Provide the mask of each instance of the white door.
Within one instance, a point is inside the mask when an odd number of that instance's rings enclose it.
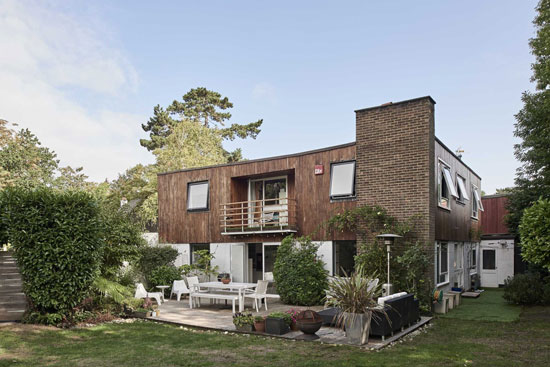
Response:
[[[238,282],[247,282],[247,275],[248,271],[247,267],[246,250],[246,244],[242,243],[237,244],[231,244],[231,276],[233,281]]]
[[[494,248],[485,248],[481,247],[481,287],[498,287],[499,283],[498,276],[498,271],[497,267],[498,261],[497,257],[498,251]]]

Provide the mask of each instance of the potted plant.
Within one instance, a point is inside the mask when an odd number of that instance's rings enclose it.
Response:
[[[335,277],[333,281],[329,284],[329,289],[327,293],[327,303],[331,306],[335,307],[341,310],[337,318],[337,325],[345,329],[346,335],[350,343],[360,345],[368,343],[368,339],[370,328],[370,324],[374,309],[386,317],[384,310],[379,307],[377,303],[377,296],[381,294],[381,286],[374,280],[375,276],[368,276],[362,265],[358,266],[353,274],[349,277],[344,273],[344,277]]]
[[[265,327],[267,333],[277,335],[287,334],[290,330],[290,326],[292,322],[292,318],[288,313],[282,312],[274,312],[270,314],[266,319],[266,323]]]
[[[221,282],[224,284],[229,284],[231,281],[230,274],[226,273],[224,273],[221,278]]]
[[[300,312],[299,310],[294,309],[290,309],[285,312],[290,315],[291,319],[290,329],[293,331],[297,331],[299,330],[296,321],[297,323],[297,317]]]
[[[136,309],[133,313],[134,317],[141,317],[139,318],[151,317],[153,309],[153,305],[151,299],[147,297],[148,298],[145,298],[141,306]]]
[[[238,312],[233,315],[233,323],[238,331],[251,332],[253,331],[254,319],[251,313],[242,313]]]
[[[263,316],[259,316],[259,315],[254,317],[254,327],[255,331],[260,332],[265,332],[265,319]]]

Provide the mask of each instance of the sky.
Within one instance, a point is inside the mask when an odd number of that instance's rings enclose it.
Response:
[[[56,151],[62,165],[81,166],[92,181],[112,180],[136,163],[154,163],[154,156],[138,143],[148,135],[140,128],[152,114],[154,105],[166,106],[192,88],[205,87],[228,97],[234,103],[232,123],[246,123],[264,119],[261,133],[256,140],[239,140],[226,144],[226,149],[242,148],[245,157],[251,159],[297,152],[355,141],[355,109],[430,95],[436,102],[436,135],[451,149],[463,148],[463,160],[483,178],[482,188],[487,194],[512,185],[518,163],[513,156],[515,114],[522,108],[521,92],[535,89],[530,81],[532,57],[527,40],[534,36],[535,0],[509,1],[287,1],[268,2],[250,1],[46,1],[0,0],[0,117],[34,132],[44,145]]]

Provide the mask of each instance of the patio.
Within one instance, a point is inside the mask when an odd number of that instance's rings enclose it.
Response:
[[[201,303],[201,307],[190,309],[187,298],[180,301],[168,300],[159,306],[160,316],[147,318],[155,321],[187,326],[222,331],[237,332],[233,323],[231,305],[225,305],[224,302],[213,304],[206,300]],[[420,321],[384,340],[371,336],[368,343],[362,347],[373,349],[380,349],[392,343],[428,323],[432,319],[429,317],[422,317]],[[291,309],[302,310],[309,309],[306,307],[286,305],[280,301],[270,299],[268,302],[268,311],[262,308],[260,312],[256,313],[253,308],[251,301],[249,299],[245,306],[245,311],[250,312],[254,315],[262,315],[266,316],[273,312],[283,312]],[[332,327],[323,326],[317,333],[320,338],[315,341],[331,344],[349,344],[342,330]],[[299,331],[292,331],[281,336],[254,332],[252,334],[259,334],[271,337],[277,337],[287,339],[295,339],[303,333]],[[323,306],[313,306],[308,308],[316,311],[322,310]]]

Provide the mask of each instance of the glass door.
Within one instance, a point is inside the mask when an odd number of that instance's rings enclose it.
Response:
[[[255,180],[249,180],[249,207],[248,211],[249,219],[249,226],[260,226],[279,225],[288,223],[287,186],[287,176],[279,177]]]

